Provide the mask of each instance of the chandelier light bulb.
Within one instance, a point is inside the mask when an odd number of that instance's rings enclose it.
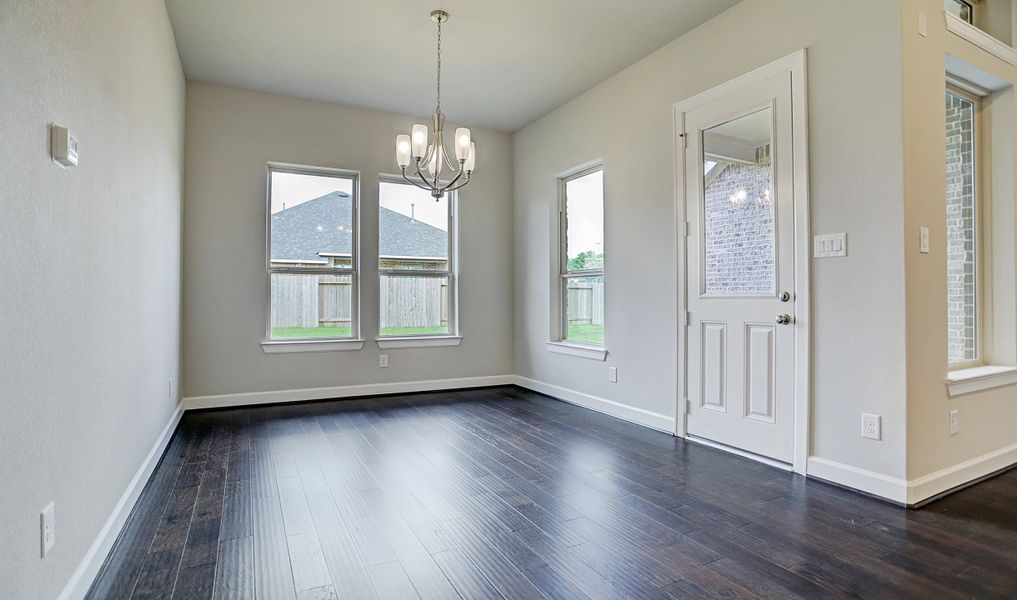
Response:
[[[471,142],[471,131],[467,128],[458,128],[455,132],[455,153],[458,161],[464,161],[468,158]]]
[[[398,135],[396,142],[396,155],[397,163],[400,168],[404,168],[409,166],[411,158],[411,143],[409,135]]]

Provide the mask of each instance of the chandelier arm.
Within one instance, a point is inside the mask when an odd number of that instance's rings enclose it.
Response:
[[[449,183],[444,186],[440,188],[440,191],[444,192],[450,189],[456,189],[452,187],[459,181],[463,174],[462,164],[456,174],[456,175]]]
[[[402,170],[402,176],[404,180],[408,183],[413,185],[421,189],[427,190],[431,189],[418,183],[407,176],[405,166]]]
[[[420,164],[421,166],[421,162],[418,158],[417,163],[416,171],[415,175],[420,179],[421,184],[414,183],[416,186],[426,190],[433,191],[433,186],[429,183],[427,179],[421,171]]]
[[[455,191],[461,188],[466,186],[470,181],[471,173],[467,173],[465,179],[459,184],[454,187],[450,187],[444,191],[449,192]]]

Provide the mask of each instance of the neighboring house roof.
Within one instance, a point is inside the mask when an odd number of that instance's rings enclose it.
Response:
[[[320,260],[320,253],[350,255],[352,245],[352,225],[350,221],[352,200],[349,194],[337,191],[283,210],[272,215],[271,255],[274,260]],[[385,256],[433,258],[447,256],[447,232],[383,207],[379,207],[379,242]]]

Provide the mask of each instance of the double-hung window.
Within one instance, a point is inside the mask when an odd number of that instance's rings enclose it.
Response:
[[[946,119],[946,210],[947,308],[948,356],[951,368],[963,368],[978,365],[981,361],[981,331],[982,315],[981,264],[980,197],[979,174],[981,160],[978,151],[978,139],[980,99],[952,87],[947,90],[945,99]]]
[[[358,284],[358,176],[355,172],[332,169],[278,164],[272,163],[268,169],[268,237],[267,270],[270,282],[270,306],[266,341],[321,341],[359,338]]]
[[[603,167],[598,165],[560,179],[559,184],[559,259],[560,339],[565,342],[600,346],[604,344],[604,207]]]
[[[456,302],[456,254],[455,215],[456,193],[450,191],[436,201],[427,191],[399,181],[382,178],[379,185],[378,247],[380,317],[379,338],[458,336]]]

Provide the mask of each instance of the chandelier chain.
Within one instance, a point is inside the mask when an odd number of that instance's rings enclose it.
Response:
[[[441,105],[441,33],[442,19],[439,17],[437,24],[437,86],[436,93],[437,99],[436,112],[440,113]]]

